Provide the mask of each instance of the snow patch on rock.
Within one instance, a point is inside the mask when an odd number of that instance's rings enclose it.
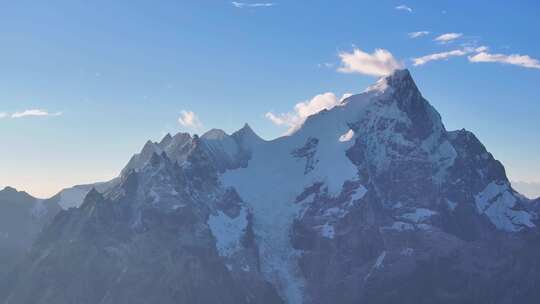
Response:
[[[456,208],[458,204],[458,203],[451,201],[447,199],[446,201],[448,208],[452,211],[454,211]]]
[[[347,214],[348,214],[348,211],[342,208],[336,207],[331,207],[333,208],[329,208],[324,211],[323,216],[329,217],[333,217],[342,218]]]
[[[377,258],[376,262],[375,260],[374,268],[376,268],[377,269],[382,267],[383,265],[384,260],[386,256],[386,251],[383,251]]]
[[[400,218],[407,220],[414,223],[420,223],[426,220],[437,213],[437,212],[424,208],[417,208],[413,211],[415,212],[407,213],[406,213],[400,216]]]
[[[338,140],[341,142],[347,142],[351,140],[354,136],[355,133],[354,132],[352,129],[349,129],[348,131],[340,136]]]
[[[398,231],[403,231],[414,230],[414,226],[412,224],[399,221],[393,222],[391,226],[383,227],[385,228]]]
[[[494,225],[500,230],[511,232],[518,232],[526,227],[531,228],[536,226],[532,221],[534,217],[528,212],[524,210],[516,210],[517,198],[514,196],[508,183],[501,183],[491,182],[486,187],[486,188],[475,196],[475,203],[479,214],[485,214],[491,222]]]
[[[401,255],[406,256],[412,256],[414,252],[414,249],[409,247],[402,249],[400,252]]]
[[[364,197],[368,190],[364,186],[360,185],[354,192],[351,197],[350,202],[351,200],[351,203],[358,200],[362,199]]]
[[[375,262],[368,273],[364,278],[364,281],[367,281],[371,276],[374,270],[375,270],[379,269],[383,267],[383,263],[386,256],[386,251],[382,251],[375,261]]]
[[[216,247],[220,256],[225,257],[229,257],[241,248],[241,240],[245,233],[248,223],[246,208],[242,208],[238,216],[234,218],[229,217],[228,215],[220,211],[217,211],[217,215],[209,215],[208,224],[216,240]]]
[[[321,236],[322,236],[329,239],[333,239],[335,235],[335,230],[333,226],[328,223],[325,223],[325,224],[319,227]]]

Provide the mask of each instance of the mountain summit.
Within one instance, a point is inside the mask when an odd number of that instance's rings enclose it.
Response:
[[[168,135],[158,143],[148,141],[140,153],[134,155],[118,178],[101,195],[94,191],[86,197],[81,207],[60,212],[40,235],[31,252],[15,271],[17,275],[0,290],[6,303],[309,303],[537,303],[540,296],[536,283],[540,269],[536,260],[540,252],[537,215],[530,203],[512,189],[502,166],[469,130],[447,131],[438,113],[420,93],[408,70],[398,70],[361,93],[347,98],[337,106],[310,116],[295,133],[269,141],[260,139],[248,125],[231,135],[219,130],[212,130],[199,137],[183,133]]]

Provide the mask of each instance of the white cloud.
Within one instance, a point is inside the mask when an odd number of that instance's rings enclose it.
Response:
[[[540,61],[527,55],[513,54],[509,55],[501,54],[491,54],[486,52],[486,50],[482,50],[482,51],[474,55],[468,57],[469,61],[474,63],[481,62],[496,62],[505,64],[509,64],[523,67],[530,68],[540,69]]]
[[[192,111],[190,111],[182,110],[179,119],[178,117],[178,121],[182,126],[193,129],[199,129],[203,126],[197,115]]]
[[[351,94],[344,94],[340,100],[334,93],[328,92],[326,93],[317,95],[310,100],[298,103],[294,107],[293,111],[285,113],[281,113],[275,114],[271,112],[267,112],[265,115],[270,121],[279,126],[284,126],[288,127],[286,134],[290,134],[299,129],[308,117],[325,109],[330,109],[341,103],[345,99],[351,96]]]
[[[3,118],[7,117],[7,113],[3,112],[0,112],[0,118]]]
[[[352,53],[343,52],[338,55],[341,58],[342,66],[338,68],[338,71],[344,73],[357,73],[379,77],[388,75],[397,69],[403,68],[403,65],[397,61],[389,51],[384,49],[377,49],[371,54],[364,52],[356,47]]]
[[[236,2],[234,1],[230,3],[237,8],[248,8],[267,7],[271,7],[276,5],[276,3],[254,3]]]
[[[482,46],[475,48],[475,50],[473,51],[478,52],[484,52],[488,50],[488,47],[484,46]]]
[[[29,109],[31,110],[27,110],[20,112],[16,112],[11,115],[12,118],[20,118],[32,116],[58,116],[62,115],[62,112],[51,113],[45,110],[37,109]]]
[[[408,36],[413,39],[416,38],[417,38],[430,34],[430,32],[428,31],[419,31],[415,32],[412,32],[408,33]]]
[[[466,48],[443,52],[431,54],[415,58],[412,59],[414,66],[418,66],[423,65],[431,61],[445,60],[451,57],[455,57],[464,56],[471,53],[476,52],[482,52],[488,49],[486,48],[488,47],[483,46],[475,48],[471,47],[466,47]]]
[[[466,55],[468,53],[463,50],[451,50],[453,51],[449,51],[437,53],[426,55],[421,57],[413,58],[413,65],[416,66],[422,65],[427,63],[431,61],[434,61],[448,59],[449,57],[462,56]]]
[[[445,33],[435,38],[434,40],[441,43],[447,43],[459,38],[464,34],[460,33]]]
[[[400,6],[396,6],[395,9],[398,10],[403,10],[408,12],[412,12],[413,11],[412,8],[409,7],[405,5],[398,5]]]

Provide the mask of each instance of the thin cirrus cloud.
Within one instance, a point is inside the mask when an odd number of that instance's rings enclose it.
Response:
[[[178,123],[183,126],[187,128],[194,129],[201,129],[203,126],[198,116],[192,111],[182,110],[178,119]]]
[[[403,68],[403,64],[397,61],[389,51],[384,49],[376,49],[372,54],[362,51],[361,49],[355,48],[352,53],[346,52],[342,52],[338,54],[341,60],[341,65],[338,69],[338,72],[347,73],[356,73],[378,77],[385,76],[391,74],[394,70]]]
[[[413,11],[412,8],[408,7],[410,6],[405,5],[401,4],[403,5],[399,5],[394,8],[397,10],[401,10],[406,11],[410,13]]]
[[[411,58],[414,66],[420,66],[432,61],[446,60],[452,57],[468,56],[469,62],[476,63],[498,63],[517,66],[527,68],[540,69],[540,60],[531,57],[527,55],[515,54],[505,55],[507,54],[493,54],[488,52],[488,48],[486,46],[476,47],[477,48],[469,47],[443,52],[431,54],[415,58]]]
[[[295,105],[292,111],[285,113],[280,113],[276,114],[272,112],[267,112],[264,116],[277,126],[286,126],[288,129],[285,134],[291,134],[300,128],[308,117],[325,109],[328,110],[340,104],[345,99],[351,96],[351,94],[345,94],[339,99],[334,93],[328,92],[316,96],[309,100],[298,103]]]
[[[529,68],[540,69],[540,61],[527,55],[513,54],[509,55],[501,54],[493,54],[487,53],[485,50],[483,51],[468,57],[469,61],[475,63],[482,63],[480,62],[489,63],[498,63],[514,65],[522,67]]]
[[[413,39],[428,35],[431,33],[428,31],[418,31],[416,32],[412,32],[408,33],[409,38],[411,38]]]
[[[234,1],[230,3],[237,8],[256,8],[271,7],[276,5],[276,3],[267,2],[265,3],[254,3],[238,2]]]
[[[31,109],[29,110],[25,110],[20,112],[16,112],[12,114],[11,113],[11,118],[15,118],[34,117],[38,116],[36,117],[42,116],[40,117],[47,116],[58,116],[62,115],[62,112],[51,113],[46,110],[36,109]]]
[[[413,66],[420,66],[432,61],[446,60],[452,57],[458,57],[467,55],[472,53],[476,53],[485,52],[488,48],[484,46],[474,48],[472,47],[464,47],[466,48],[442,52],[430,54],[424,56],[413,58]]]
[[[461,50],[455,50],[437,53],[427,55],[411,59],[413,60],[413,65],[416,66],[424,65],[425,64],[432,61],[444,60],[449,58],[452,57],[463,56],[467,54],[469,54],[465,51],[460,49]]]
[[[434,39],[436,41],[440,43],[448,43],[453,41],[463,36],[463,34],[461,33],[455,33],[451,32],[453,33],[447,33],[440,35]]]

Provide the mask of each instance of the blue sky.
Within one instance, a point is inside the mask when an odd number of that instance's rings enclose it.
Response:
[[[265,114],[291,113],[295,104],[329,91],[340,97],[343,93],[359,93],[378,78],[363,69],[363,60],[348,73],[338,71],[345,66],[340,56],[359,50],[371,60],[376,49],[384,49],[398,65],[408,67],[424,95],[440,112],[448,129],[466,128],[473,131],[496,157],[503,162],[511,179],[540,183],[540,104],[539,99],[540,69],[536,60],[540,58],[539,21],[540,5],[537,1],[377,1],[244,1],[234,4],[229,1],[71,1],[2,1],[0,13],[0,137],[3,147],[0,151],[0,186],[11,185],[42,197],[52,195],[63,187],[115,177],[133,153],[137,152],[147,139],[157,140],[167,132],[189,131],[198,133],[216,127],[231,133],[247,122],[264,138],[274,138],[286,132],[287,126],[274,124]],[[412,32],[430,32],[412,39]]]

